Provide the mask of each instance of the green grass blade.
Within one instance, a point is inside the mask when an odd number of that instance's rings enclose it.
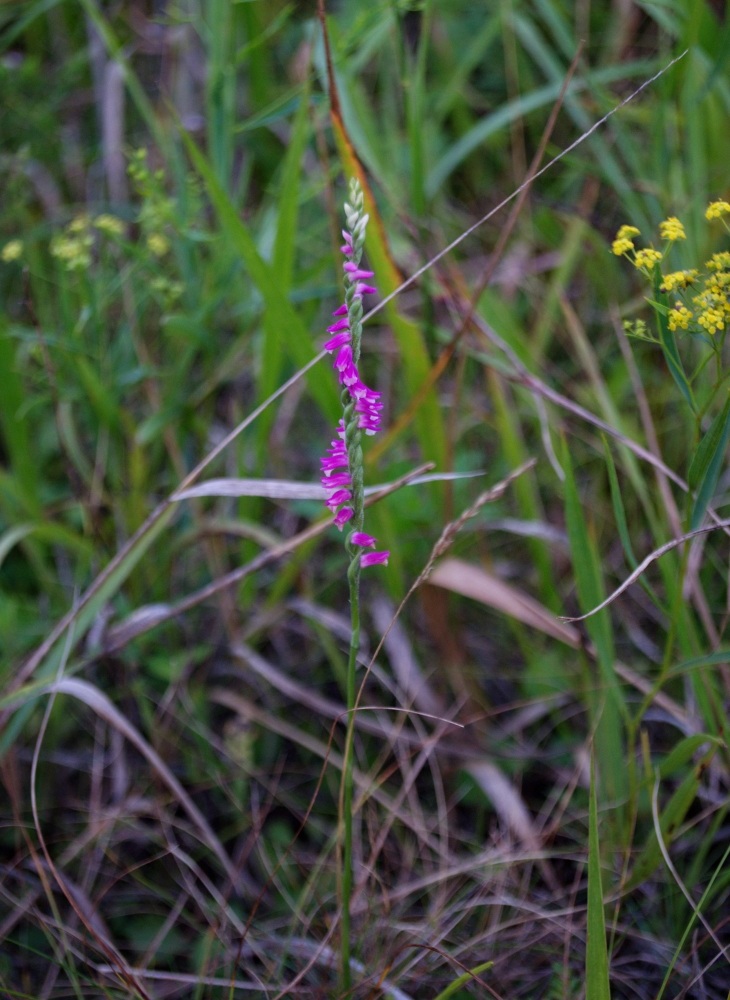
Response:
[[[17,39],[21,37],[35,20],[65,2],[65,0],[42,0],[30,6],[23,16],[17,16],[17,20],[11,22],[10,26],[0,36],[0,52],[6,51]]]
[[[614,516],[623,550],[627,560],[632,569],[636,568],[638,562],[635,556],[628,526],[623,498],[612,454],[607,440],[604,435],[603,439],[604,447],[604,455],[608,474],[610,491]]]
[[[475,152],[490,137],[531,112],[553,104],[558,97],[563,86],[562,74],[560,79],[505,103],[496,111],[477,122],[461,138],[454,142],[432,168],[426,180],[426,193],[430,199],[439,191],[449,177],[471,153]],[[656,70],[656,64],[648,60],[599,71],[583,79],[576,79],[570,87],[569,92],[573,97],[583,90],[601,83],[606,84],[635,77],[648,75]],[[620,177],[620,170],[617,163],[611,177]],[[609,158],[603,161],[604,168],[615,160],[609,153]],[[629,188],[624,179],[623,186]]]
[[[489,970],[493,965],[494,961],[487,961],[476,966],[460,976],[435,997],[434,1000],[447,1000],[463,987],[469,984],[479,975],[483,972]]]
[[[667,312],[667,299],[665,294],[660,291],[661,276],[659,268],[655,268],[654,281],[654,297],[660,308],[656,309],[659,337],[667,366],[681,394],[691,408],[693,414],[697,414],[697,407],[692,390],[679,354],[674,334],[669,328]]]
[[[663,841],[667,846],[671,843],[697,795],[701,776],[709,765],[716,752],[720,740],[713,740],[711,748],[699,760],[678,786],[660,816],[659,825]],[[645,843],[637,859],[627,883],[623,888],[627,891],[631,891],[651,876],[664,860],[656,833],[653,829]]]
[[[727,862],[730,855],[730,845],[716,866],[712,876],[706,886],[698,903],[693,909],[692,917],[688,922],[678,943],[667,970],[659,992],[655,1000],[661,1000],[672,976],[676,964],[683,951],[686,942],[706,902],[712,896],[715,884],[721,874],[727,875]]]
[[[589,811],[588,878],[587,901],[586,985],[586,996],[592,1000],[611,1000],[609,977],[609,968],[605,922],[598,827],[597,787],[595,771],[595,761],[592,753],[591,762],[591,777]]]
[[[30,522],[17,525],[0,534],[0,568],[10,551],[30,536],[49,545],[57,545],[75,553],[87,563],[91,562],[94,552],[92,545],[87,541],[65,527],[51,522]]]
[[[31,658],[29,663],[37,679],[47,679],[54,675],[67,652],[64,648],[66,632],[69,627],[73,627],[75,640],[81,640],[102,610],[116,595],[149,548],[167,526],[176,513],[175,504],[160,509],[151,516],[147,524],[129,546],[114,558],[107,568],[89,588],[76,609],[68,614]],[[32,705],[24,705],[9,722],[0,737],[0,759],[7,752],[23,729],[32,710]],[[27,663],[24,668],[26,679],[30,674]]]
[[[131,97],[139,112],[161,149],[165,150],[168,146],[167,135],[160,125],[157,115],[151,102],[137,77],[131,69],[122,47],[94,0],[79,0],[80,4],[98,32],[109,54],[118,66]]]
[[[221,226],[232,246],[240,256],[253,282],[261,293],[268,314],[267,320],[278,332],[283,349],[295,365],[303,368],[318,352],[312,337],[287,298],[283,296],[279,280],[274,268],[266,263],[259,253],[251,232],[241,219],[235,206],[217,179],[211,165],[188,134],[182,129],[181,134],[193,164],[203,180]],[[315,369],[308,374],[310,388],[321,409],[332,423],[336,422],[339,405],[335,380],[322,377],[321,372]]]
[[[623,724],[627,719],[627,712],[619,682],[614,667],[615,656],[612,629],[608,611],[604,610],[588,619],[585,624],[595,646],[600,676],[600,684],[589,683],[589,706],[597,749],[602,765],[601,780],[605,795],[615,804],[625,801],[627,790],[627,773],[623,743]],[[601,569],[594,539],[585,518],[576,485],[569,448],[565,444],[562,455],[565,478],[565,516],[579,604],[584,613],[601,603],[604,597]]]
[[[730,440],[730,395],[726,400],[722,411],[716,416],[707,432],[699,444],[688,473],[689,486],[697,491],[690,518],[690,531],[700,527],[709,504],[714,494],[721,473],[725,464],[728,444]]]
[[[512,390],[493,372],[488,372],[488,379],[494,414],[495,425],[508,466],[516,469],[529,458]],[[550,554],[546,545],[540,538],[528,540],[532,560],[538,575],[540,596],[542,602],[557,614],[562,613]],[[513,484],[515,496],[519,505],[520,516],[527,521],[536,523],[544,518],[535,477],[528,475],[519,477]]]
[[[232,139],[234,131],[235,106],[234,101],[235,74],[233,54],[234,42],[233,6],[229,0],[209,0],[207,21],[208,65],[206,94],[208,147],[212,167],[221,186],[228,190],[231,179],[231,168],[233,157]]]
[[[295,255],[298,213],[301,182],[301,161],[310,134],[307,97],[308,88],[300,96],[299,107],[293,124],[286,155],[283,163],[278,202],[279,209],[272,261],[272,269],[278,285],[280,298],[287,300],[290,296]],[[264,316],[264,336],[261,353],[262,362],[257,384],[257,397],[259,404],[271,395],[284,378],[284,363],[286,358],[288,333],[287,328],[280,326],[280,322],[273,310],[267,309]],[[257,430],[259,454],[267,447],[270,428],[276,412],[273,408],[268,408],[261,416]]]
[[[36,515],[40,513],[37,460],[33,457],[28,422],[20,415],[26,396],[26,392],[16,366],[14,342],[4,318],[0,316],[0,369],[3,387],[0,408],[0,432],[9,460],[9,464],[29,513]]]

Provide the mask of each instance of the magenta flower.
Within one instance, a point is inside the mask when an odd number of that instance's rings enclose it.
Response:
[[[340,249],[346,259],[343,265],[345,289],[345,302],[333,312],[334,322],[326,329],[330,337],[323,346],[328,353],[337,352],[333,365],[343,389],[343,401],[347,423],[343,417],[337,428],[337,436],[321,461],[321,481],[327,493],[326,505],[334,514],[334,523],[341,530],[346,523],[353,520],[354,528],[347,540],[348,548],[361,567],[387,563],[389,552],[360,552],[364,548],[375,548],[377,539],[363,531],[363,479],[360,434],[372,435],[380,429],[383,405],[380,393],[369,388],[361,379],[358,368],[362,333],[362,296],[375,294],[376,288],[368,283],[375,273],[360,266],[368,217],[363,211],[364,199],[358,181],[352,180],[350,187],[350,203],[345,205],[347,228],[342,230],[344,242]]]
[[[334,523],[336,526],[341,531],[345,523],[347,523],[354,515],[354,511],[352,508],[345,506],[338,511],[334,518]]]
[[[335,511],[340,505],[347,503],[353,499],[353,495],[351,491],[347,489],[338,489],[332,493],[332,494],[326,502],[326,505]]]
[[[348,458],[347,451],[344,439],[344,424],[341,420],[338,429],[338,437],[333,440],[327,452],[327,455],[321,458],[320,463],[322,468],[323,476],[329,477],[332,471],[339,468],[348,469]]]
[[[349,281],[354,282],[359,282],[364,279],[368,279],[374,277],[374,272],[360,269],[357,264],[350,262],[346,262],[343,268]]]
[[[351,477],[349,471],[341,473],[327,473],[322,477],[321,481],[327,490],[328,489],[343,487],[349,487],[351,484]]]
[[[387,565],[389,558],[389,551],[380,551],[376,552],[366,553],[361,556],[360,561],[361,567],[366,568],[366,567],[380,564]]]
[[[324,344],[324,349],[330,353],[342,346],[342,345],[350,343],[351,339],[351,335],[349,329],[337,334]]]
[[[351,534],[349,541],[353,544],[363,547],[373,547],[377,544],[376,539],[372,536],[363,532],[356,531]]]
[[[365,431],[366,435],[374,435],[380,428],[380,415],[383,405],[380,401],[380,394],[363,386],[365,392],[357,394],[357,400],[355,406],[355,411],[359,414],[358,424],[359,428]]]

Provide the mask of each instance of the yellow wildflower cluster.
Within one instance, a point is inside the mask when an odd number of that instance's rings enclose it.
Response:
[[[178,281],[171,280],[161,275],[156,275],[150,282],[151,289],[161,297],[166,307],[170,307],[183,296],[184,289],[183,284]]]
[[[620,228],[612,245],[612,251],[615,255],[620,256],[625,254],[634,249],[634,245],[632,237],[640,234],[639,228],[628,225],[623,225]]]
[[[52,239],[50,247],[50,252],[62,265],[68,271],[87,270],[91,263],[91,250],[93,243],[93,238],[90,228],[90,221],[87,215],[80,215],[71,220],[65,228],[63,232]]]
[[[655,264],[659,263],[663,258],[663,254],[653,248],[646,248],[635,252],[634,259],[634,265],[639,269],[645,269],[651,271]]]
[[[115,216],[105,213],[96,217],[93,222],[94,227],[108,236],[115,238],[121,237],[124,233],[124,224],[122,220]]]
[[[686,235],[682,223],[675,217],[670,217],[659,224],[659,230],[661,238],[671,242],[686,239]]]
[[[8,263],[20,259],[23,253],[23,242],[18,239],[14,239],[5,244],[0,252],[0,258],[4,262]]]
[[[164,172],[160,170],[151,170],[148,164],[146,149],[138,149],[132,154],[128,168],[128,173],[142,201],[139,216],[139,222],[145,237],[146,248],[157,258],[163,257],[171,250],[171,241],[165,233],[175,229],[177,224],[177,209],[174,201],[164,194]]]
[[[719,219],[728,214],[730,214],[730,203],[723,200],[720,200],[710,203],[706,211],[705,216],[708,221]]]
[[[700,272],[696,269],[689,269],[669,273],[663,276],[663,281],[660,290],[666,293],[678,288],[683,289],[694,283],[697,279]]]
[[[153,232],[147,237],[146,242],[148,249],[157,257],[162,257],[169,251],[170,247],[169,241],[165,236],[158,232]]]
[[[730,326],[730,251],[719,251],[704,263],[704,272],[695,267],[661,274],[660,291],[666,294],[677,293],[682,297],[675,300],[668,312],[668,324],[671,331],[692,330],[713,335],[723,332]],[[650,247],[637,250],[633,238],[641,234],[636,227],[625,225],[619,229],[611,248],[614,255],[626,257],[651,280],[654,280],[655,270],[669,253],[669,246],[663,252]],[[677,217],[669,217],[659,224],[659,235],[668,245],[686,238],[684,226]],[[730,227],[724,216],[730,216],[730,203],[718,199],[708,206],[705,216],[708,221],[721,219],[730,233]],[[688,300],[684,298],[688,288],[697,285],[697,293]]]
[[[677,300],[669,313],[668,321],[669,329],[674,332],[678,329],[688,329],[692,319],[692,313],[681,301]]]
[[[50,248],[51,255],[56,258],[67,271],[77,271],[89,269],[92,259],[92,251],[95,241],[94,230],[108,237],[118,239],[124,235],[124,222],[116,216],[104,213],[92,218],[85,212],[70,220],[61,233],[56,235],[51,241]]]

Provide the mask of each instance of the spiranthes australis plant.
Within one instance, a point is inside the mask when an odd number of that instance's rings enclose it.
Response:
[[[335,322],[328,329],[331,338],[323,345],[327,351],[335,354],[334,366],[342,386],[343,415],[327,454],[321,459],[322,475],[321,481],[327,492],[326,506],[333,512],[335,525],[341,530],[347,525],[346,548],[350,560],[347,574],[351,609],[351,635],[346,688],[348,719],[340,801],[343,841],[340,873],[342,986],[346,993],[351,987],[350,957],[350,904],[352,888],[352,830],[354,722],[356,665],[360,642],[360,573],[362,568],[388,562],[389,551],[363,551],[377,547],[376,539],[364,532],[364,481],[362,436],[375,434],[380,428],[382,404],[379,393],[369,388],[361,379],[359,371],[362,331],[363,297],[377,291],[369,282],[374,273],[360,267],[368,219],[364,206],[363,193],[357,179],[351,179],[348,200],[344,207],[347,225],[342,231],[343,238],[345,302],[334,312]]]

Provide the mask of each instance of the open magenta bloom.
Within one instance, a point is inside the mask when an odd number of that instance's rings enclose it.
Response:
[[[344,416],[338,426],[335,438],[321,461],[321,482],[327,493],[326,506],[333,512],[335,525],[341,530],[351,520],[353,529],[348,536],[348,548],[361,567],[388,563],[388,551],[358,552],[364,548],[376,548],[376,539],[363,531],[364,492],[360,434],[373,435],[380,429],[383,405],[380,393],[368,387],[360,376],[359,365],[362,330],[363,296],[375,294],[376,288],[368,282],[375,273],[360,266],[368,217],[364,210],[364,199],[359,183],[353,179],[350,186],[350,201],[345,206],[347,228],[342,230],[343,243],[340,249],[345,258],[343,265],[345,302],[333,312],[334,321],[327,329],[330,338],[324,344],[325,351],[335,355],[333,365],[343,390]]]
[[[363,568],[374,565],[387,565],[389,558],[389,551],[381,551],[379,552],[366,553],[361,557],[360,564]]]

